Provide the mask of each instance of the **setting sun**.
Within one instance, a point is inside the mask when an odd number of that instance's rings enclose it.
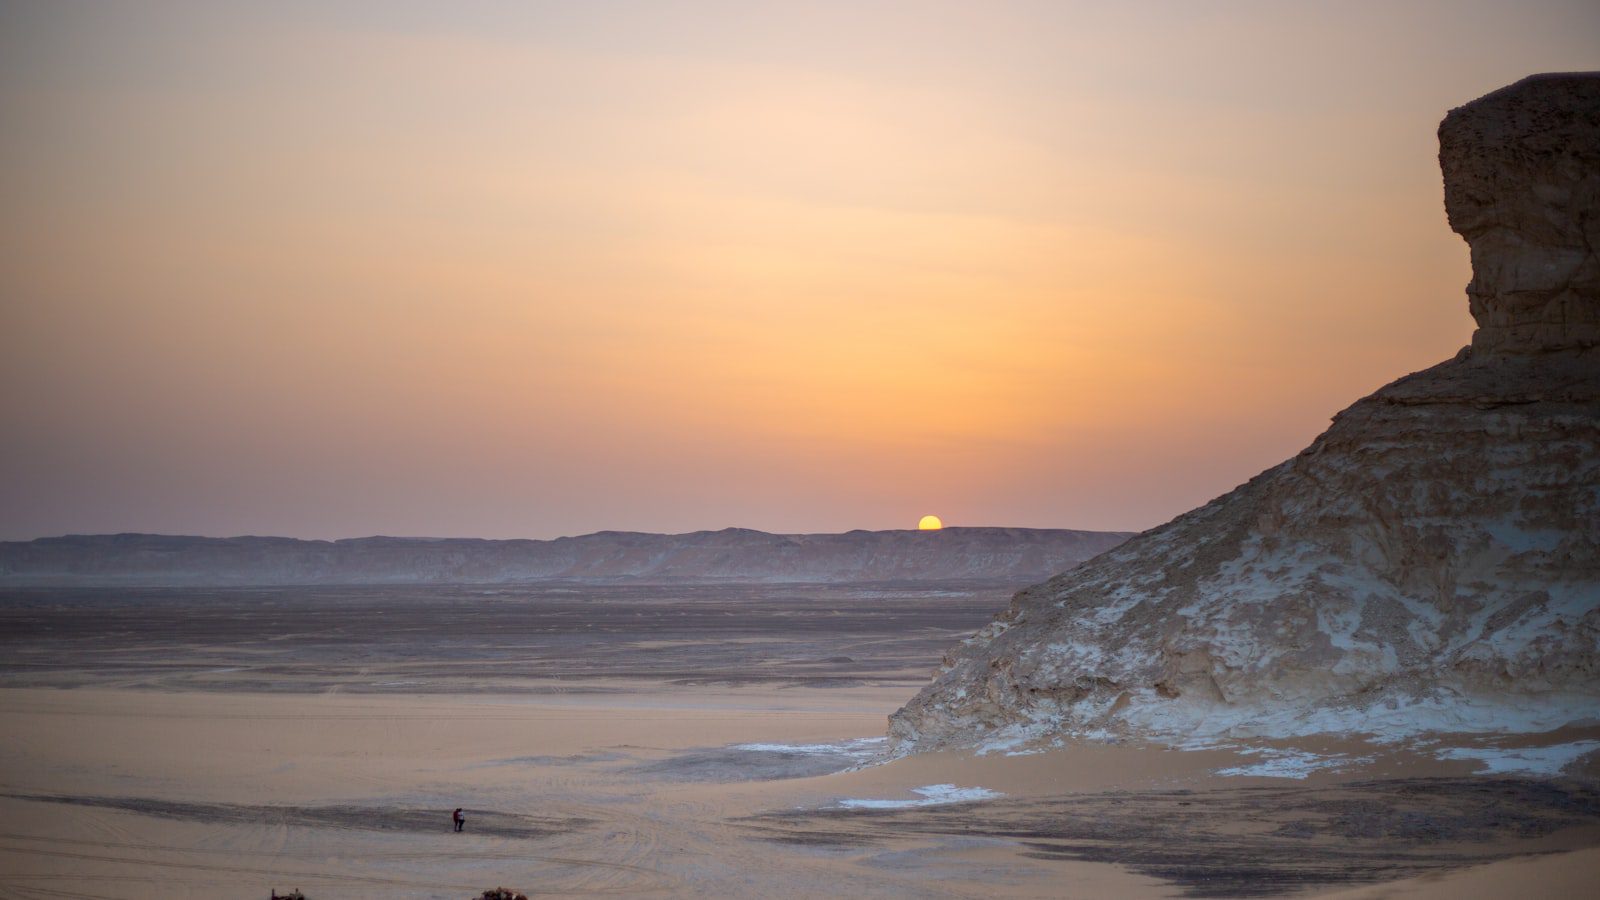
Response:
[[[935,515],[925,515],[920,520],[918,526],[919,530],[939,530],[943,528],[943,524],[940,518]]]

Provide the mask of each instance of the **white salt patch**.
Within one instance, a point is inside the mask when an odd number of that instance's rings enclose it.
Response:
[[[842,755],[852,757],[860,757],[869,756],[881,751],[887,742],[887,736],[846,740],[832,743],[804,744],[763,743],[752,743],[733,745],[732,749],[745,751],[813,755]]]
[[[1538,748],[1503,749],[1497,748],[1449,748],[1436,753],[1440,759],[1470,759],[1483,763],[1487,774],[1505,774],[1509,773],[1546,775],[1555,774],[1588,753],[1600,751],[1600,741],[1590,740]]]
[[[1572,693],[1520,696],[1513,698],[1469,696],[1442,689],[1423,696],[1397,694],[1360,704],[1308,706],[1291,703],[1234,704],[1187,701],[1156,701],[1141,695],[1118,716],[1122,721],[1150,737],[1166,737],[1184,741],[1253,738],[1288,738],[1318,734],[1363,734],[1380,743],[1396,743],[1425,733],[1530,733],[1548,731],[1569,724],[1600,720],[1600,707],[1593,695]]]
[[[988,736],[987,740],[976,748],[975,755],[984,756],[999,752],[1008,755],[1023,755],[1029,751],[1025,749],[1019,750],[1022,746],[1040,738],[1048,731],[1058,726],[1058,720],[1044,723],[1034,722],[1009,725]]]
[[[921,795],[921,799],[902,800],[845,798],[837,802],[840,807],[866,809],[888,809],[917,807],[992,799],[1004,796],[1004,794],[979,787],[961,788],[951,784],[937,784],[912,789],[913,793]]]
[[[1559,530],[1526,528],[1515,522],[1496,522],[1484,524],[1484,529],[1499,543],[1515,553],[1523,553],[1535,551],[1550,551],[1559,546],[1566,533]]]
[[[1248,765],[1217,770],[1216,774],[1230,777],[1247,776],[1304,779],[1314,772],[1322,770],[1339,770],[1358,763],[1370,761],[1369,757],[1353,758],[1338,756],[1321,756],[1303,751],[1260,748],[1238,751],[1245,754],[1263,756],[1262,761]]]

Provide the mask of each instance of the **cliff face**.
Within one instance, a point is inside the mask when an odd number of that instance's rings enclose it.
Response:
[[[1440,161],[1445,183],[1445,205],[1451,227],[1469,241],[1474,277],[1466,289],[1477,326],[1471,346],[1477,356],[1544,353],[1600,346],[1600,254],[1600,114],[1594,75],[1536,75],[1450,112],[1439,128]]]
[[[891,718],[891,735],[900,751],[1071,734],[1158,737],[1285,735],[1325,732],[1532,731],[1600,717],[1600,260],[1600,74],[1532,77],[1451,112],[1439,129],[1449,222],[1471,245],[1474,274],[1468,293],[1478,332],[1457,358],[1395,382],[1344,410],[1309,448],[1232,492],[1067,573],[1019,593],[1003,616],[948,654],[933,683]]]
[[[840,582],[855,581],[1015,580],[1019,584],[1078,563],[1127,539],[1127,533],[1042,529],[950,528],[939,531],[856,531],[843,534],[779,535],[744,529],[674,535],[610,532],[547,541],[455,539],[367,538],[328,542],[259,537],[211,538],[131,534],[52,538],[0,544],[0,586],[26,584],[110,585],[125,584],[200,585],[494,582],[565,580]]]

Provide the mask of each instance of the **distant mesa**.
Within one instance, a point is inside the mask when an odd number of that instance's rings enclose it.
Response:
[[[1539,732],[1600,720],[1600,334],[1600,73],[1535,75],[1450,112],[1438,129],[1447,221],[1470,245],[1473,275],[1466,294],[1478,329],[1457,358],[1393,382],[1341,412],[1309,448],[1236,489],[1069,572],[1018,593],[1006,613],[947,655],[933,682],[890,720],[898,751],[1042,740],[1062,735],[1175,739],[1353,733],[1399,736],[1421,732]]]
[[[71,536],[0,544],[0,586],[35,585],[226,585],[504,583],[548,581],[641,582],[795,582],[977,581],[1025,584],[1081,562],[1126,540],[1130,533],[1024,528],[945,528],[935,541],[911,531],[854,531],[844,534],[776,534],[732,528],[676,535],[609,532],[546,541],[372,537],[328,542],[266,537],[213,538],[138,534]]]

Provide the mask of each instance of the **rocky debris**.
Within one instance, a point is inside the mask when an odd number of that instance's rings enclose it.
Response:
[[[333,541],[308,541],[269,537],[212,538],[137,534],[72,536],[0,544],[0,585],[161,585],[165,586],[454,583],[511,583],[550,580],[665,582],[707,581],[832,582],[963,580],[1004,580],[1019,584],[1058,572],[1127,540],[1129,533],[1050,529],[961,527],[932,531],[853,531],[841,534],[774,534],[737,528],[677,535],[607,532],[545,541],[374,537]]]
[[[526,894],[503,887],[498,887],[494,889],[484,891],[477,900],[530,900]]]
[[[1200,736],[1283,736],[1330,732],[1395,736],[1427,731],[1540,731],[1600,717],[1600,313],[1600,73],[1534,76],[1451,112],[1439,130],[1449,222],[1470,243],[1475,274],[1467,292],[1479,330],[1457,358],[1398,380],[1341,412],[1310,448],[1234,490],[1071,571],[1018,593],[1006,613],[947,654],[933,682],[890,720],[896,752],[984,744],[1001,746],[1065,734],[1190,739]]]

